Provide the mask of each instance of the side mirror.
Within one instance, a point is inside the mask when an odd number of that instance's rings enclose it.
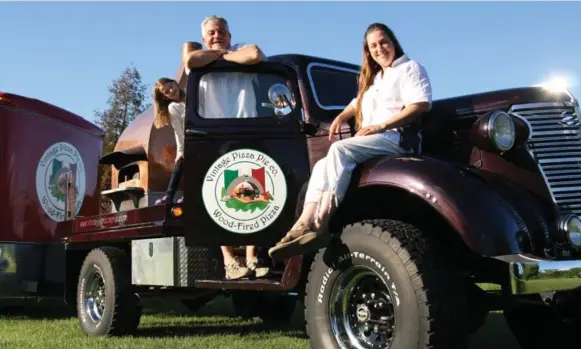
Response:
[[[294,101],[290,90],[285,84],[278,83],[271,86],[268,91],[268,97],[274,108],[275,115],[280,116],[285,116],[291,113],[294,107]]]

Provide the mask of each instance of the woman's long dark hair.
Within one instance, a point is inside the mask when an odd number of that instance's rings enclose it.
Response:
[[[179,84],[173,79],[162,77],[157,80],[154,86],[153,92],[154,122],[154,127],[159,128],[166,126],[170,124],[170,120],[168,108],[169,104],[174,101],[167,98],[163,95],[161,91],[161,87],[166,83],[170,82],[174,82],[179,88]],[[180,100],[183,101],[185,100],[185,92],[180,87]]]
[[[369,50],[366,39],[369,34],[377,30],[383,31],[386,36],[388,37],[395,47],[395,53],[394,60],[399,58],[404,55],[404,51],[392,30],[382,23],[374,23],[369,25],[363,37],[363,49],[362,53],[363,57],[363,62],[359,78],[355,118],[355,129],[358,130],[361,128],[362,119],[361,106],[363,94],[367,91],[373,82],[374,78],[381,68],[373,59]]]

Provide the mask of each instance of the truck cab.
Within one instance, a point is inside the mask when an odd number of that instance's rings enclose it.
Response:
[[[183,204],[153,205],[166,188],[176,151],[171,128],[153,129],[151,110],[138,117],[120,139],[114,153],[104,155],[100,163],[113,165],[113,187],[104,192],[115,204],[111,213],[76,218],[63,241],[68,256],[66,290],[75,295],[82,329],[91,335],[124,334],[136,330],[141,309],[138,296],[154,292],[192,295],[194,308],[226,289],[240,313],[259,316],[269,322],[285,320],[302,297],[311,348],[424,348],[462,348],[468,334],[479,328],[489,310],[503,310],[515,335],[526,349],[545,340],[548,324],[559,329],[560,340],[573,333],[560,323],[576,324],[577,316],[563,311],[578,305],[576,290],[581,284],[581,239],[580,200],[581,166],[577,155],[581,147],[580,105],[568,91],[551,91],[541,87],[526,87],[486,92],[434,101],[432,109],[421,117],[422,143],[421,152],[394,158],[377,157],[355,168],[348,192],[331,222],[333,242],[315,253],[280,261],[270,260],[266,252],[288,231],[301,212],[304,195],[313,165],[329,151],[328,130],[332,121],[356,95],[359,66],[307,55],[290,54],[268,57],[268,61],[245,66],[220,61],[191,71],[188,77],[185,128],[185,170],[180,188],[184,196]],[[261,259],[272,267],[273,273],[266,279],[225,280],[220,246],[242,246],[257,245]],[[354,136],[353,124],[344,123],[336,140]],[[538,326],[534,336],[521,333],[522,324]],[[214,98],[233,94],[239,97],[216,104]],[[496,285],[498,291],[482,288],[482,283]],[[247,83],[245,93],[235,86]],[[552,317],[543,316],[549,308]]]
[[[256,66],[240,67],[221,62],[207,68],[190,72],[187,91],[197,91],[199,85],[208,86],[198,93],[188,93],[185,138],[185,156],[190,158],[185,167],[184,178],[185,200],[185,223],[187,227],[196,227],[192,234],[186,234],[186,244],[191,245],[211,245],[219,241],[223,244],[240,246],[251,245],[267,247],[277,242],[297,218],[295,213],[301,209],[300,194],[308,181],[312,164],[325,155],[329,142],[323,142],[328,124],[351,100],[347,97],[356,90],[357,75],[354,67],[336,65],[336,69],[328,62],[311,59],[305,71],[297,69],[297,64],[279,57],[270,57],[268,61]],[[317,83],[331,83],[329,75],[335,80],[334,84],[348,83],[345,89],[350,91],[342,95],[334,96],[334,100],[319,100],[318,93],[324,98],[331,93],[329,86],[313,90],[314,77]],[[241,98],[227,106],[214,107],[217,103],[211,99],[218,95],[226,99],[229,94]],[[243,185],[252,186],[258,195],[248,197],[235,194]],[[254,87],[242,97],[235,88],[245,80]],[[303,97],[305,88],[301,81],[309,81],[313,99]],[[352,136],[348,128],[339,137]],[[232,78],[232,85],[221,82]]]

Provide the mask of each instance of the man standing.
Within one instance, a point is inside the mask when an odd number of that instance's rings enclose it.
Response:
[[[203,118],[240,118],[257,117],[256,100],[253,83],[257,75],[248,73],[236,72],[213,72],[204,75],[200,80],[198,114]],[[227,21],[223,18],[218,16],[209,16],[201,23],[202,35],[202,41],[207,49],[201,49],[193,43],[185,43],[182,47],[182,58],[185,74],[189,75],[190,70],[197,67],[201,67],[220,59],[240,64],[256,64],[266,59],[263,53],[255,44],[231,44],[231,35]],[[265,277],[269,272],[269,268],[259,266],[255,246],[246,246],[246,266],[242,265],[236,260],[232,246],[221,246],[227,279],[239,279],[254,273],[256,277]]]
[[[257,45],[251,44],[240,44],[231,45],[231,36],[228,23],[224,18],[217,16],[211,16],[204,19],[201,25],[202,31],[202,40],[207,48],[206,50],[193,50],[190,52],[183,52],[182,58],[187,75],[192,68],[204,66],[221,58],[225,60],[241,64],[255,64],[265,59],[264,55]]]
[[[226,73],[212,72],[201,77],[198,112],[202,118],[244,118],[257,117],[256,100],[253,83],[256,78],[255,74],[241,72],[237,73],[231,72]],[[201,23],[202,33],[202,41],[207,48],[204,50],[189,46],[189,43],[184,44],[182,51],[182,58],[184,65],[185,73],[189,74],[190,70],[197,67],[201,67],[220,59],[240,64],[257,64],[266,58],[257,45],[240,43],[232,45],[228,22],[224,18],[217,16],[209,16]]]

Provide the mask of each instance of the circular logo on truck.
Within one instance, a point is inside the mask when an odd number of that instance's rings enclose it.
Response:
[[[254,233],[263,230],[274,222],[279,216],[286,201],[287,195],[286,180],[281,168],[274,160],[264,153],[250,149],[238,149],[222,156],[212,164],[203,181],[202,194],[203,201],[209,215],[216,223],[225,229],[235,233],[244,234]]]
[[[47,148],[38,163],[36,171],[36,188],[39,201],[45,213],[54,221],[63,221],[65,217],[65,207],[67,188],[67,178],[71,178],[70,179],[76,192],[75,213],[78,214],[85,195],[86,176],[84,164],[80,152],[72,145],[65,142],[60,142],[54,144]]]

